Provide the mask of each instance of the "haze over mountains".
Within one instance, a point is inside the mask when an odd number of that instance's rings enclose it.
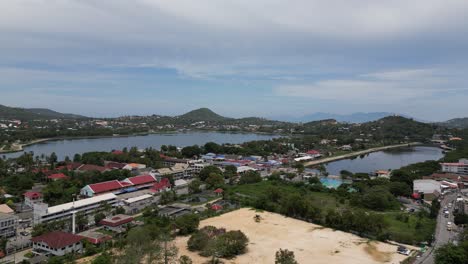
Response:
[[[268,123],[275,122],[305,123],[314,121],[325,120],[335,120],[339,122],[356,123],[363,123],[370,122],[381,119],[388,116],[398,115],[397,114],[388,112],[370,112],[368,113],[360,112],[348,114],[336,114],[319,112],[298,117],[284,116],[273,117],[269,118],[253,117],[235,118],[225,117],[215,112],[208,108],[199,108],[177,116],[166,116],[154,114],[156,116],[168,119],[191,122],[207,121],[214,122],[230,122],[234,121],[239,122],[264,122]],[[46,119],[81,119],[92,118],[80,115],[67,113],[62,113],[52,110],[44,108],[25,108],[11,107],[0,105],[0,119],[18,119],[23,120]],[[437,122],[437,124],[453,128],[468,128],[468,118],[456,118],[441,122]],[[409,118],[408,116],[400,115]]]

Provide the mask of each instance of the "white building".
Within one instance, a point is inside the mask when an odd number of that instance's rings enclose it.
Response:
[[[5,238],[7,238],[15,236],[18,225],[18,217],[12,214],[0,213],[0,237]]]
[[[97,196],[59,205],[51,207],[44,203],[39,204],[35,204],[33,208],[33,224],[35,225],[41,223],[66,219],[70,219],[73,213],[85,212],[83,213],[88,216],[93,215],[95,210],[100,207],[102,203],[106,203],[112,206],[118,202],[117,196],[111,192],[107,194],[99,195]]]
[[[35,237],[31,239],[33,243],[33,252],[40,255],[53,256],[63,256],[67,254],[76,252],[80,253],[83,249],[82,241],[84,237],[72,234],[59,231],[55,231],[39,236]]]
[[[139,212],[145,208],[151,205],[156,202],[156,200],[154,196],[149,194],[145,194],[137,197],[130,198],[123,200],[124,206],[124,208],[127,214],[135,214]]]
[[[441,163],[442,171],[444,172],[462,174],[467,174],[468,176],[468,159],[460,159],[459,162],[455,163]]]

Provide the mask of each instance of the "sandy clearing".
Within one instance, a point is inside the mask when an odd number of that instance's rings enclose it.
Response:
[[[248,252],[234,259],[225,261],[225,263],[253,264],[262,263],[274,263],[275,252],[280,248],[291,250],[295,252],[296,259],[299,263],[330,264],[338,263],[355,264],[374,264],[387,263],[396,264],[405,259],[405,256],[396,253],[397,246],[384,243],[376,242],[369,244],[367,240],[351,234],[326,228],[302,221],[267,212],[256,212],[250,209],[245,208],[204,220],[200,223],[201,227],[211,225],[218,227],[224,227],[228,230],[240,230],[246,234],[249,239]],[[207,260],[196,253],[188,251],[186,247],[188,237],[179,237],[174,241],[179,250],[179,255],[188,255],[196,263],[202,263]],[[259,223],[255,222],[253,218],[256,214],[260,214],[263,220]]]

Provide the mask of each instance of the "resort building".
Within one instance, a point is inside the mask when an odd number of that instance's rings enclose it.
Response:
[[[77,252],[82,252],[83,248],[83,245],[81,241],[85,238],[81,236],[59,231],[55,231],[39,236],[35,237],[31,239],[33,243],[33,252],[39,255],[54,256],[63,256],[70,253]]]
[[[442,172],[454,173],[459,174],[464,174],[468,175],[468,159],[460,159],[459,162],[455,163],[442,163],[441,162]]]

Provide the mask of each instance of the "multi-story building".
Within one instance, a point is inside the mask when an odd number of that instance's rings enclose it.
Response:
[[[460,159],[459,162],[455,163],[441,163],[442,171],[445,172],[461,174],[467,174],[468,176],[468,159]]]
[[[91,219],[97,209],[104,203],[106,203],[112,206],[119,202],[116,195],[112,193],[105,194],[72,202],[50,207],[45,203],[35,204],[33,208],[33,224],[35,225],[40,223],[44,223],[54,221],[71,219],[72,215],[79,213],[83,213]]]
[[[0,237],[5,238],[12,237],[16,235],[16,231],[18,226],[18,217],[14,215],[4,213],[0,213]]]

